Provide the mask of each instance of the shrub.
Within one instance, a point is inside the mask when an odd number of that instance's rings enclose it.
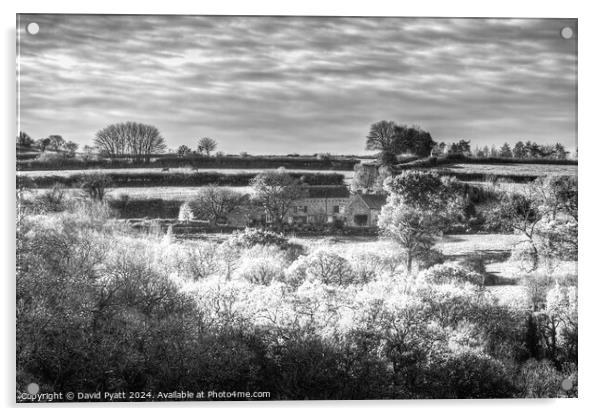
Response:
[[[430,386],[442,384],[434,397],[441,398],[455,398],[459,399],[482,398],[495,398],[512,397],[515,391],[511,376],[503,363],[487,355],[470,351],[464,351],[447,356],[443,362],[435,367],[431,375],[435,377],[430,384]]]
[[[60,184],[55,184],[51,190],[43,192],[33,198],[32,207],[35,212],[43,213],[52,212],[60,212],[66,210],[67,196],[65,186],[59,183]]]
[[[101,173],[95,173],[91,174],[85,174],[81,176],[80,186],[88,195],[92,200],[103,201],[106,193],[106,188],[110,186],[112,182],[110,178],[106,175]]]
[[[259,245],[245,251],[241,257],[238,268],[235,273],[235,277],[243,279],[255,284],[267,285],[274,281],[280,281],[284,280],[284,273],[287,263],[284,253],[277,247],[273,247]]]
[[[467,268],[467,267],[452,263],[447,263],[443,264],[439,264],[421,272],[421,277],[427,282],[436,284],[459,283],[469,283],[480,286],[484,284],[484,278],[481,274],[474,272]]]
[[[220,270],[220,259],[218,255],[218,245],[210,242],[196,242],[190,244],[174,245],[170,246],[167,255],[168,257],[167,262],[184,277],[195,281],[204,279],[216,273]]]
[[[556,369],[550,361],[546,360],[538,361],[534,359],[530,359],[521,366],[516,382],[519,392],[519,397],[528,398],[555,398],[559,396],[560,389],[563,378],[562,374]]]
[[[354,274],[351,265],[349,261],[337,254],[323,250],[317,250],[309,255],[299,259],[300,263],[304,264],[304,271],[307,279],[319,281],[325,284],[346,286],[355,283]],[[297,266],[299,270],[302,268]]]
[[[245,228],[245,230],[234,233],[229,237],[229,242],[235,246],[245,248],[250,248],[257,245],[268,246],[275,246],[282,249],[286,249],[288,246],[288,239],[283,234],[265,230],[252,228]]]
[[[354,274],[358,282],[366,283],[386,274],[392,274],[399,266],[403,264],[404,260],[399,250],[391,250],[383,249],[378,252],[357,252],[353,253],[348,257]]]

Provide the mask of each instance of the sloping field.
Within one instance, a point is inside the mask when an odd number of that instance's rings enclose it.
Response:
[[[190,200],[199,193],[200,187],[121,187],[119,188],[107,188],[107,198],[114,200],[120,199],[122,195],[126,195],[131,199],[139,200],[148,199],[162,199],[168,201],[174,200],[181,201]],[[228,189],[242,193],[252,193],[252,187],[219,187],[223,189]],[[82,190],[75,188],[71,189],[67,189],[66,192],[72,195],[82,195]],[[49,189],[34,189],[26,190],[34,194],[46,192]]]
[[[541,164],[514,164],[510,163],[504,164],[467,164],[459,163],[457,164],[446,165],[441,169],[444,170],[458,173],[471,174],[498,175],[523,175],[528,176],[533,175],[537,176],[558,175],[577,175],[578,165],[563,165]]]
[[[18,171],[16,175],[21,176],[36,177],[43,176],[69,176],[77,174],[103,173],[106,174],[129,174],[162,173],[161,168],[126,168],[124,169],[101,169],[79,170],[50,170],[28,171]],[[218,172],[224,174],[255,174],[271,170],[269,169],[221,169],[211,168],[194,170],[190,168],[170,168],[168,172],[162,172],[165,173],[178,173],[182,174],[210,172]],[[353,178],[353,171],[337,170],[313,170],[287,169],[287,172],[291,173],[306,174],[310,173],[329,174],[341,174],[348,178]]]

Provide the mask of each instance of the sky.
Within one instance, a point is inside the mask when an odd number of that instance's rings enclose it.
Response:
[[[173,150],[184,143],[193,149],[200,137],[212,137],[224,153],[278,154],[301,153],[365,154],[365,138],[372,123],[383,120],[418,126],[430,132],[435,141],[471,140],[471,144],[480,146],[530,140],[542,143],[561,143],[574,150],[577,138],[577,22],[573,19],[475,19],[204,16],[32,15],[20,15],[17,20],[19,129],[36,139],[57,133],[82,145],[91,145],[96,132],[111,123],[134,121],[155,125]],[[35,21],[41,28],[36,35],[27,34],[25,27]],[[560,33],[565,26],[573,28],[573,37],[565,40]]]

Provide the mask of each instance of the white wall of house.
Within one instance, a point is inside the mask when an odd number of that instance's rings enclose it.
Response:
[[[340,219],[344,218],[345,208],[350,198],[337,197],[339,198],[304,198],[295,201],[287,216],[287,222],[292,223],[296,222],[315,223],[328,223],[332,222],[336,219]]]

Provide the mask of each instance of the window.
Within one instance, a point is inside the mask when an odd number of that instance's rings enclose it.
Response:
[[[333,208],[333,213],[338,214],[340,211],[340,209],[339,205],[334,205]]]

